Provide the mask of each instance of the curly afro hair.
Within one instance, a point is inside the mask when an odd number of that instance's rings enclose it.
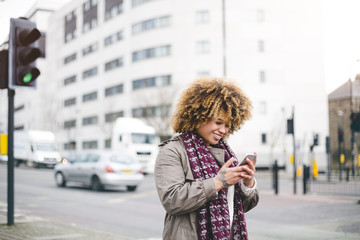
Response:
[[[174,113],[171,119],[171,125],[175,133],[182,133],[190,131],[195,131],[212,118],[220,115],[226,119],[229,123],[229,131],[227,136],[239,130],[244,121],[250,119],[251,117],[252,104],[250,100],[236,84],[235,82],[227,79],[219,78],[201,78],[196,80],[186,89],[182,93],[178,102]]]

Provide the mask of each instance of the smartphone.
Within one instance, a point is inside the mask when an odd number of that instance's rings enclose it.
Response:
[[[246,156],[241,163],[238,164],[238,166],[241,166],[247,164],[246,159],[247,158],[248,158],[252,161],[254,161],[256,157],[256,154],[247,154]]]

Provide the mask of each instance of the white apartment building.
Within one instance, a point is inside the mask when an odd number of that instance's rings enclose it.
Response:
[[[253,102],[253,118],[236,134],[229,139],[232,148],[241,158],[248,152],[258,152],[259,165],[268,166],[276,159],[282,164],[288,164],[288,159],[292,151],[292,137],[286,134],[286,119],[291,117],[293,106],[295,111],[296,157],[298,164],[310,161],[309,146],[315,133],[319,134],[320,146],[314,149],[320,166],[325,163],[325,138],[328,134],[327,97],[325,90],[321,1],[303,0],[288,1],[283,0],[97,0],[73,0],[51,15],[46,37],[47,52],[46,67],[42,74],[45,91],[41,97],[46,102],[42,109],[46,128],[55,131],[61,151],[109,148],[113,121],[120,116],[145,118],[158,128],[166,127],[166,119],[161,118],[163,112],[171,111],[181,90],[191,81],[199,76],[226,76],[237,81]]]

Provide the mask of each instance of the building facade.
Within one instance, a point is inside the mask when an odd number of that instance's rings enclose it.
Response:
[[[308,161],[309,148],[314,134],[319,134],[320,144],[315,153],[326,162],[325,138],[328,134],[327,101],[323,68],[321,3],[316,1],[257,0],[253,1],[181,0],[76,0],[70,2],[52,14],[49,21],[46,38],[47,53],[46,66],[43,72],[45,90],[41,98],[44,103],[42,109],[46,128],[56,132],[60,150],[64,152],[76,150],[105,149],[110,148],[112,126],[116,118],[121,116],[143,118],[155,127],[161,135],[172,135],[167,121],[182,89],[191,81],[200,76],[228,77],[237,81],[253,102],[253,118],[245,124],[241,130],[228,140],[240,158],[248,152],[258,152],[259,165],[269,166],[276,158],[281,164],[287,165],[289,156],[292,152],[291,136],[286,135],[286,119],[290,117],[294,108],[297,158],[299,164]]]
[[[328,98],[329,104],[329,122],[330,144],[332,164],[332,169],[338,169],[341,158],[340,159],[341,154],[344,154],[344,159],[343,166],[352,168],[353,164],[355,168],[358,164],[358,157],[360,144],[358,132],[353,132],[353,139],[352,141],[351,124],[351,113],[356,113],[360,112],[360,75],[357,75],[354,81],[349,80],[329,94]],[[339,138],[339,130],[341,135]]]

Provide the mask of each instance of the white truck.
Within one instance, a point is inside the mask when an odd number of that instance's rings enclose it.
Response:
[[[60,153],[56,150],[55,145],[55,137],[54,133],[49,131],[30,130],[28,131],[14,131],[14,153],[15,165],[18,166],[23,163],[30,167],[53,167],[62,160]]]
[[[111,142],[111,146],[112,150],[127,153],[132,156],[138,159],[142,167],[143,173],[153,173],[156,159],[158,151],[158,145],[160,141],[159,137],[157,135],[154,127],[147,125],[140,119],[132,118],[121,117],[116,120],[113,129],[112,138]]]

